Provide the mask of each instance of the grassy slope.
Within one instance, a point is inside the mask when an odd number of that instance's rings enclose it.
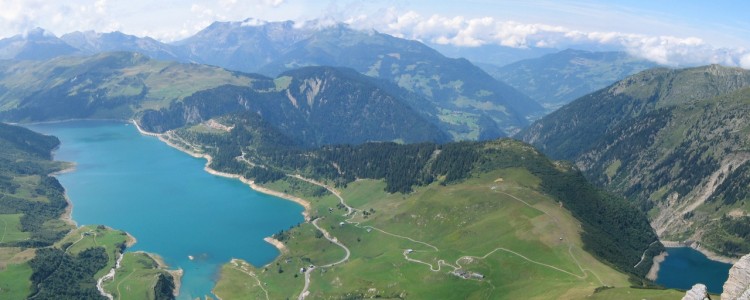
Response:
[[[154,299],[154,287],[159,275],[166,271],[158,269],[158,263],[147,254],[142,252],[130,252],[124,254],[121,264],[121,268],[118,270],[114,280],[104,284],[104,288],[117,299]]]
[[[343,190],[343,197],[357,210],[375,211],[365,220],[360,213],[351,221],[364,222],[358,227],[352,224],[338,225],[346,220],[345,211],[334,207],[338,200],[330,195],[313,200],[313,215],[322,217],[318,224],[350,248],[353,254],[347,263],[331,268],[317,268],[312,272],[311,298],[333,298],[349,296],[367,296],[423,298],[463,298],[468,299],[505,298],[580,298],[592,294],[595,288],[604,285],[628,287],[627,277],[603,264],[581,249],[578,222],[553,200],[535,191],[538,179],[522,169],[505,169],[492,172],[456,185],[442,186],[436,184],[417,188],[417,192],[407,195],[383,193],[384,182],[360,179]],[[267,266],[256,268],[248,265],[228,264],[222,269],[221,278],[215,292],[221,297],[231,299],[240,295],[264,297],[265,292],[250,274],[256,274],[271,299],[298,296],[305,282],[299,268],[311,264],[320,265],[336,261],[343,257],[341,248],[315,235],[311,225],[306,223],[288,232],[290,239],[285,243],[289,250]],[[453,268],[445,266],[438,272],[431,271],[429,266],[405,260],[403,254],[404,249],[415,249],[409,257],[437,266],[437,261],[442,259],[452,265],[461,256],[482,256],[499,247],[514,251],[533,261],[555,267],[559,270],[533,263],[505,250],[498,250],[483,259],[464,260],[460,262],[466,269],[484,274],[486,278],[482,281],[461,279],[448,273]],[[369,225],[390,233],[405,236],[431,244],[440,250],[375,230],[367,231],[363,226]],[[646,294],[662,295],[663,291],[651,290]],[[576,259],[587,270],[585,274],[576,264]],[[508,195],[529,202],[529,206]]]
[[[21,231],[20,226],[20,219],[23,214],[2,214],[0,217],[0,243],[5,242],[10,242],[24,240],[30,237],[30,233]]]
[[[20,299],[29,295],[31,286],[30,278],[32,274],[32,270],[28,263],[34,256],[33,254],[34,250],[23,251],[17,248],[0,248],[0,262],[7,263],[4,268],[0,269],[0,299]],[[110,260],[106,267],[101,270],[97,273],[97,278],[108,272],[115,264],[116,254],[119,250],[116,245],[124,243],[127,237],[122,232],[106,228],[102,228],[98,229],[94,226],[85,226],[72,231],[54,246],[59,247],[66,246],[69,254],[76,254],[90,247],[105,247]],[[82,232],[92,232],[92,234],[81,239]]]
[[[104,247],[108,256],[109,260],[106,267],[97,272],[95,278],[103,277],[111,268],[115,266],[117,255],[120,251],[120,245],[124,244],[129,238],[125,232],[101,226],[88,225],[80,227],[70,233],[55,245],[59,248],[65,249],[68,254],[76,255],[82,251],[94,247]]]
[[[29,295],[31,286],[31,282],[29,279],[32,274],[32,270],[30,266],[25,263],[15,264],[9,265],[4,269],[0,271],[0,299],[22,299]]]
[[[208,89],[227,84],[244,86],[251,85],[253,79],[249,76],[239,74],[215,67],[193,64],[184,64],[152,60],[138,54],[125,52],[111,52],[88,57],[63,57],[41,62],[33,62],[29,61],[10,63],[0,72],[0,112],[22,107],[25,99],[36,94],[58,95],[62,98],[88,94],[99,107],[92,115],[82,117],[95,118],[131,118],[133,113],[146,109],[157,109],[166,107],[172,102],[181,99],[198,91]],[[123,99],[137,99],[137,104],[124,102]],[[70,116],[58,115],[50,119],[70,118]]]

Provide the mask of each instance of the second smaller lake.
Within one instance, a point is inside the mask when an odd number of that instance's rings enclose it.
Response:
[[[675,247],[673,248],[666,248],[668,255],[665,260],[661,263],[656,283],[669,288],[689,289],[695,284],[700,283],[705,284],[710,293],[719,294],[723,291],[723,284],[727,281],[729,270],[733,265],[708,259],[704,254],[690,247]]]

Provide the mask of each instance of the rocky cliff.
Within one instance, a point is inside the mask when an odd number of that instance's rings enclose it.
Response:
[[[691,289],[687,291],[685,296],[681,299],[684,300],[699,300],[710,299],[710,298],[707,293],[707,287],[703,284],[695,284]]]
[[[723,287],[723,292],[720,299],[732,299],[730,300],[741,299],[746,300],[750,299],[750,254],[744,256],[730,269],[729,276]]]

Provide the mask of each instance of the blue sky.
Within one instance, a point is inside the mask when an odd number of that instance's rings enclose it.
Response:
[[[512,0],[495,1],[489,0],[441,1],[417,0],[408,2],[405,7],[425,14],[460,15],[475,17],[487,16],[531,23],[541,23],[565,26],[572,29],[594,31],[614,31],[652,35],[672,35],[680,37],[695,36],[722,47],[739,46],[750,47],[750,1],[727,0],[723,1],[655,0],[625,1],[621,0],[603,1],[534,1]]]
[[[58,1],[32,0],[0,0],[0,37],[7,37],[35,27],[42,27],[58,35],[78,30],[119,31],[140,36],[149,36],[168,42],[185,38],[215,21],[238,21],[248,18],[276,21],[322,19],[347,22],[358,28],[373,28],[379,31],[403,37],[464,47],[492,44],[523,48],[536,46],[562,48],[578,44],[601,44],[610,48],[621,49],[663,63],[677,65],[685,63],[717,63],[750,67],[750,22],[747,13],[750,9],[750,1],[678,1],[674,0],[628,1],[621,0],[601,1],[579,0],[564,1],[474,0],[463,1],[395,0],[374,1],[350,0],[313,1],[307,0],[126,0],[80,0]]]

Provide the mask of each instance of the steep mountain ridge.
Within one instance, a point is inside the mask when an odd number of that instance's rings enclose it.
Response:
[[[64,57],[42,62],[0,62],[0,118],[17,122],[45,121],[75,119],[121,119],[139,118],[148,130],[163,131],[231,113],[248,112],[255,113],[304,145],[313,146],[380,141],[421,142],[425,141],[444,142],[450,139],[437,125],[439,121],[429,106],[418,111],[413,108],[422,106],[427,100],[387,82],[366,76],[351,70],[326,67],[312,67],[289,71],[274,80],[261,75],[240,73],[203,65],[156,61],[138,53],[116,52],[86,57]]]
[[[273,77],[285,71],[306,66],[326,66],[347,67],[372,77],[387,80],[428,100],[420,106],[414,106],[420,113],[433,115],[442,130],[450,133],[455,140],[482,140],[513,134],[544,113],[544,109],[537,103],[515,89],[493,78],[467,60],[448,58],[418,41],[408,40],[372,31],[355,30],[344,24],[327,25],[324,21],[292,22],[268,22],[255,19],[249,19],[239,22],[216,22],[187,39],[170,44],[164,44],[147,37],[142,38],[115,32],[110,33],[76,32],[65,35],[63,39],[79,49],[77,50],[60,40],[62,44],[83,54],[94,54],[106,51],[133,51],[158,59],[206,64],[243,72],[260,72]],[[67,53],[51,55],[56,57]]]
[[[680,70],[658,69],[643,72],[616,83],[609,87],[581,98],[539,121],[519,135],[553,157],[572,160],[597,184],[637,201],[643,210],[650,211],[652,225],[663,239],[685,241],[700,241],[704,248],[728,256],[736,256],[750,252],[746,237],[750,232],[744,229],[750,222],[745,216],[750,209],[746,202],[747,195],[742,187],[750,184],[750,175],[747,171],[749,133],[750,71],[713,65]]]
[[[166,44],[149,37],[139,37],[122,33],[117,31],[108,33],[102,33],[91,31],[81,32],[77,31],[60,36],[60,39],[84,53],[90,55],[106,52],[119,52],[124,51],[141,53],[151,58],[160,60],[181,61],[185,60],[181,50],[171,45]]]
[[[667,108],[679,105],[688,105],[695,101],[725,94],[750,85],[750,72],[742,69],[712,65],[703,67],[675,70],[663,68],[651,69],[629,77],[606,88],[580,98],[574,102],[552,113],[519,133],[518,137],[537,146],[546,153],[554,158],[572,160],[589,146],[607,132],[618,126],[622,121],[657,111],[662,108]]]
[[[444,142],[449,139],[439,128],[422,117],[408,105],[397,91],[397,87],[383,88],[371,83],[371,79],[352,70],[327,67],[309,67],[286,72],[275,79],[266,78],[254,82],[254,87],[224,86],[196,93],[159,111],[145,110],[140,118],[142,126],[148,130],[160,132],[203,122],[212,118],[244,111],[255,113],[287,135],[307,146],[350,143],[358,144],[369,141],[399,141],[408,143],[430,141]]]
[[[260,69],[260,73],[275,74],[294,67],[314,65],[345,66],[367,75],[393,82],[408,90],[421,95],[432,101],[439,111],[443,128],[453,134],[455,139],[479,139],[481,120],[491,121],[507,135],[515,132],[528,124],[528,119],[539,115],[542,110],[541,106],[513,88],[496,80],[479,68],[464,59],[450,59],[419,42],[401,39],[374,31],[358,31],[341,24],[317,31],[309,38],[294,44],[282,55]]]
[[[215,22],[192,36],[183,40],[175,42],[174,46],[180,48],[186,56],[182,59],[244,72],[257,72],[264,65],[274,60],[289,47],[295,43],[309,37],[314,27],[300,26],[291,21],[279,22],[267,22],[255,19],[247,19],[241,22]]]

